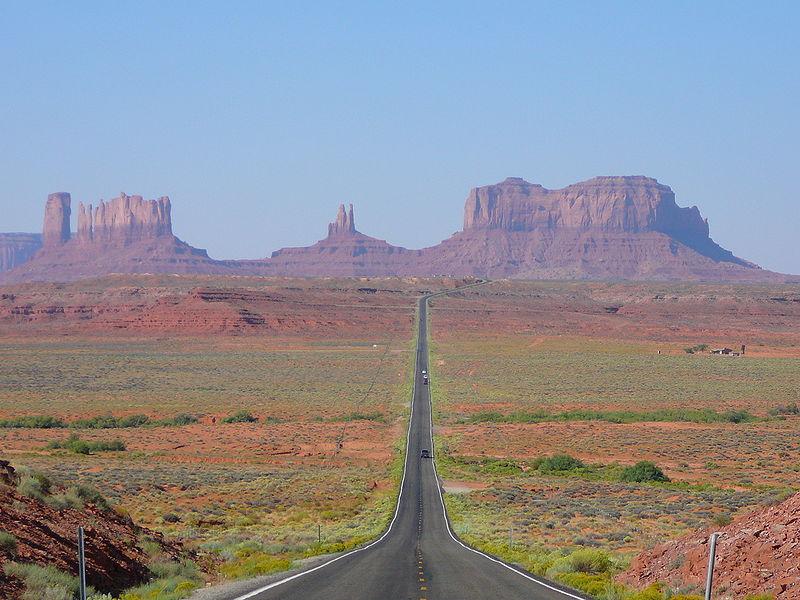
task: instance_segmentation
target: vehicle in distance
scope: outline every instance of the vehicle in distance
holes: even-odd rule
[[[429,378],[427,374],[423,374],[423,383],[424,385],[428,385],[429,381]]]
[[[423,458],[431,458],[430,451],[427,449],[423,449],[422,448],[420,457]]]

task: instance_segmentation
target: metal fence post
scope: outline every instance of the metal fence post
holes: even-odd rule
[[[80,600],[87,600],[86,581],[85,547],[84,534],[84,527],[78,527],[78,558],[79,576],[80,596]]]
[[[716,532],[711,534],[709,541],[709,557],[707,575],[705,594],[705,600],[711,600],[712,594],[713,574],[715,563],[716,550],[717,540],[721,533]]]

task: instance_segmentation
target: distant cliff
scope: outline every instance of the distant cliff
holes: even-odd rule
[[[42,236],[39,234],[21,233],[0,233],[0,273],[7,271],[24,263],[31,259],[42,246]]]

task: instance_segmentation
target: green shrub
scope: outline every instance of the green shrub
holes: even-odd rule
[[[69,426],[75,429],[102,429],[125,428],[133,428],[142,426],[149,423],[149,418],[145,415],[133,415],[122,417],[117,417],[110,415],[97,416],[86,419],[82,419],[71,422]]]
[[[685,352],[689,354],[693,354],[697,352],[701,352],[706,350],[708,347],[708,345],[703,343],[704,344],[699,344],[691,347],[685,348],[684,349]]]
[[[24,416],[6,420],[0,420],[0,428],[40,428],[44,429],[57,428],[62,428],[66,427],[65,422],[59,418],[48,416],[38,415],[40,416]]]
[[[605,552],[601,550],[589,549],[581,549],[573,552],[567,557],[574,572],[593,574],[600,574],[609,572],[612,564],[611,557]]]
[[[8,553],[15,553],[17,549],[17,540],[15,536],[7,532],[0,530],[0,551]]]
[[[716,515],[712,518],[712,522],[719,527],[723,527],[730,524],[732,521],[730,514],[726,513],[721,513]]]
[[[622,482],[633,482],[637,483],[648,482],[669,482],[670,480],[663,472],[660,468],[650,461],[640,461],[634,465],[624,468],[620,477]]]
[[[729,422],[738,424],[739,423],[750,422],[756,420],[756,418],[746,411],[742,410],[732,410],[724,413],[723,415],[725,420]]]
[[[222,423],[253,423],[258,421],[258,418],[254,416],[248,411],[240,411],[222,419]]]
[[[605,575],[598,575],[579,572],[574,572],[570,573],[563,573],[556,576],[558,581],[568,586],[584,592],[592,596],[598,597],[605,592],[609,583],[609,577]]]
[[[110,510],[110,505],[107,499],[98,491],[94,487],[79,484],[68,488],[67,493],[83,502],[95,505],[102,510]]]
[[[77,578],[50,565],[44,566],[11,562],[5,565],[4,570],[5,574],[24,581],[25,590],[22,596],[22,600],[73,600],[78,593],[79,584]]]
[[[261,551],[253,552],[237,552],[237,556],[232,560],[220,566],[220,571],[227,579],[235,579],[258,576],[288,569],[291,565],[291,561],[285,558],[277,557]]]
[[[126,450],[126,446],[121,440],[101,441],[91,441],[81,440],[77,434],[73,433],[66,440],[60,441],[53,441],[47,444],[46,449],[65,449],[75,453],[87,455],[97,452],[122,451]]]
[[[22,495],[40,500],[44,500],[45,496],[50,494],[52,483],[48,477],[41,473],[25,468],[20,469],[20,478],[17,487],[18,492]]]
[[[585,467],[584,463],[578,459],[565,454],[558,454],[547,457],[540,457],[533,462],[533,467],[543,473],[563,472],[578,469]]]
[[[162,419],[154,422],[153,424],[164,426],[183,426],[196,423],[198,422],[198,418],[192,414],[181,413],[172,418]]]

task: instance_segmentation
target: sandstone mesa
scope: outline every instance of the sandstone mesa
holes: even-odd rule
[[[340,205],[335,220],[329,224],[327,237],[308,247],[283,248],[260,260],[216,260],[173,235],[170,198],[150,200],[124,194],[95,206],[78,203],[76,234],[71,229],[72,200],[68,193],[51,194],[47,200],[42,234],[0,234],[0,282],[67,281],[116,273],[176,273],[281,276],[461,276],[534,279],[659,280],[770,282],[792,281],[792,277],[765,270],[713,242],[708,225],[697,207],[679,207],[672,190],[655,179],[641,176],[598,177],[554,191],[516,177],[473,189],[466,198],[463,229],[435,246],[417,250],[404,248],[361,233],[356,229],[353,206]]]

